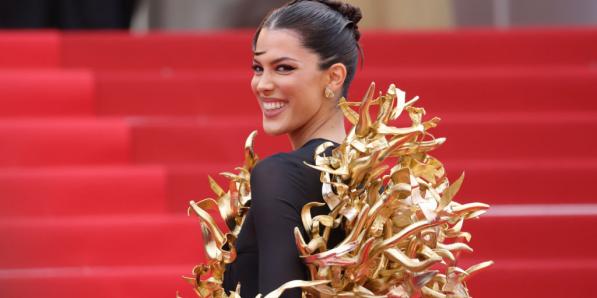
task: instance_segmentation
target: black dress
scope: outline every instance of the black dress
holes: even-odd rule
[[[305,165],[304,161],[314,164],[314,150],[327,139],[313,139],[294,152],[277,154],[260,161],[251,172],[251,206],[237,240],[236,246],[238,255],[235,262],[227,266],[224,278],[224,287],[226,291],[235,290],[237,283],[241,284],[240,293],[243,298],[254,297],[259,293],[266,295],[289,280],[309,280],[307,268],[300,260],[293,233],[294,227],[299,227],[305,240],[308,241],[300,217],[301,210],[305,204],[314,201],[323,202],[321,190],[320,172]],[[282,297],[301,297],[301,289],[293,289],[285,291]],[[330,244],[339,243],[343,233],[335,230],[330,236]],[[331,210],[326,206],[311,209],[313,215],[326,214]]]

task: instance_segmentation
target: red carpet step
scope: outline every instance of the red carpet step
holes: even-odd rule
[[[110,297],[174,297],[177,290],[183,298],[193,298],[197,296],[180,276],[190,273],[188,266],[160,266],[140,267],[91,267],[8,270],[0,270],[0,290],[5,298],[30,297],[46,297],[50,298],[67,297],[87,297],[91,298]],[[597,290],[585,280],[597,278],[597,264],[593,261],[577,260],[568,262],[546,261],[538,262],[514,260],[497,260],[496,264],[472,277],[468,286],[472,297],[495,298],[511,297],[516,298],[541,297],[595,297]]]
[[[489,235],[483,239],[491,239],[490,243],[482,243],[482,236],[476,233],[473,239],[473,246],[476,250],[475,260],[467,260],[462,263],[463,268],[487,258],[482,251],[491,247],[492,259],[496,262],[492,267],[475,275],[470,287],[472,294],[481,297],[549,297],[550,293],[556,295],[570,294],[580,297],[591,295],[594,291],[584,280],[597,277],[597,264],[593,259],[582,258],[590,253],[590,247],[570,245],[567,241],[546,241],[543,237],[557,237],[558,233],[564,232],[573,237],[595,236],[584,234],[580,227],[595,224],[595,219],[583,217],[578,221],[565,217],[539,218],[531,223],[515,217],[499,219],[487,216],[480,222],[485,222],[497,229],[493,236]],[[140,296],[151,297],[178,289],[187,298],[189,289],[179,280],[179,276],[188,273],[191,265],[181,264],[176,266],[159,264],[147,250],[163,245],[163,241],[154,242],[145,238],[145,232],[135,239],[127,238],[117,241],[113,244],[99,243],[95,240],[83,243],[94,247],[95,252],[116,250],[116,243],[127,246],[134,240],[141,241],[145,240],[145,249],[140,249],[135,256],[128,255],[124,265],[118,266],[99,265],[82,267],[68,266],[50,268],[42,266],[27,268],[3,268],[0,272],[0,289],[5,297],[19,297],[23,294],[33,295],[42,289],[46,291],[44,297],[57,297],[61,295],[78,293],[87,297],[104,297],[99,294],[109,294],[118,297]],[[176,226],[178,232],[186,237],[166,250],[181,253],[177,246],[192,240],[181,226]],[[520,245],[512,245],[501,237],[506,235],[510,236],[515,231],[522,236],[514,236]],[[98,231],[91,226],[83,224],[81,228],[86,228],[89,234],[93,232],[99,238],[103,238],[104,232]],[[151,222],[156,224],[153,230],[159,227],[173,228],[155,217]],[[65,243],[62,249],[69,250],[69,242],[64,240],[63,235],[57,235],[55,239]],[[161,253],[159,259],[173,258],[172,254]],[[91,284],[91,280],[95,286],[107,284],[97,292]],[[195,259],[185,261],[192,265],[199,261]],[[39,248],[31,249],[32,253],[39,254]],[[562,276],[566,277],[566,284],[561,284]],[[47,230],[48,223],[43,222],[43,229]],[[489,234],[487,227],[483,227],[484,234]],[[139,261],[144,264],[139,265],[131,264]],[[123,252],[111,252],[115,255],[119,255]],[[495,288],[496,282],[503,286]],[[167,234],[161,233],[160,240]],[[83,263],[89,263],[88,256]],[[520,247],[528,244],[528,248]],[[503,249],[502,253],[495,252]],[[523,287],[517,287],[520,283]]]
[[[360,100],[371,82],[375,81],[380,89],[385,90],[389,84],[394,83],[406,92],[409,99],[417,95],[421,97],[419,104],[425,107],[431,112],[443,113],[455,111],[462,112],[495,112],[576,111],[595,111],[596,106],[591,99],[597,96],[597,91],[594,87],[597,82],[597,71],[590,69],[558,67],[512,68],[493,68],[460,70],[456,69],[419,69],[365,68],[361,74],[357,74],[357,78],[352,88],[352,100]]]
[[[594,259],[584,260],[574,260],[562,262],[558,261],[527,261],[518,259],[508,260],[496,259],[496,264],[472,277],[468,285],[472,297],[494,298],[513,297],[521,298],[536,297],[593,297],[597,296],[597,289],[586,280],[592,280],[597,277],[597,263]]]
[[[597,29],[591,28],[569,29],[520,29],[512,31],[484,30],[418,32],[363,32],[362,47],[365,54],[365,62],[366,66],[397,67],[413,66],[420,67],[460,67],[533,65],[576,65],[588,67],[597,59]],[[123,33],[70,33],[62,35],[63,57],[63,66],[78,68],[82,67],[105,70],[110,69],[201,69],[248,68],[251,60],[251,38],[254,30],[234,32],[194,33],[134,35]]]
[[[158,72],[101,72],[97,74],[97,107],[99,115],[109,115],[122,116],[126,115],[153,116],[169,115],[173,116],[206,115],[240,115],[255,114],[260,111],[250,88],[251,71],[248,64],[246,71],[211,71],[203,73],[188,72],[184,73],[170,71]]]
[[[76,33],[66,33],[61,36],[63,56],[63,66],[71,68],[114,69],[162,69],[166,70],[178,68],[189,69],[207,69],[236,68],[251,64],[251,33],[247,31],[223,31],[208,33],[176,33],[172,34],[156,33],[145,35],[131,35],[125,32],[92,33],[88,32]]]
[[[523,65],[536,66],[565,64],[570,65],[582,65],[588,67],[595,64],[597,52],[597,28],[575,28],[516,28],[516,30],[494,30],[480,29],[449,31],[426,32],[416,31],[404,33],[394,33],[385,31],[373,32],[364,32],[362,42],[366,63],[370,66],[374,65],[386,67],[399,66],[424,66],[457,68],[461,67],[494,65],[499,66],[514,66]]]
[[[103,167],[65,167],[0,169],[0,193],[3,197],[0,201],[0,217],[27,216],[34,218],[48,216],[74,216],[143,213],[159,213],[165,211],[166,201],[166,176],[163,169],[159,167],[140,166]]]
[[[511,259],[540,261],[538,260],[558,260],[581,259],[594,260],[594,249],[590,242],[583,242],[579,239],[595,239],[597,232],[586,227],[594,227],[597,223],[597,204],[579,207],[592,210],[592,215],[555,215],[509,216],[505,213],[498,216],[491,216],[491,210],[479,220],[473,220],[465,223],[463,230],[471,232],[473,236],[470,244],[474,251],[474,259],[502,259],[506,258]],[[537,205],[538,210],[543,206]],[[532,207],[533,205],[523,207]]]
[[[0,270],[0,291],[4,298],[39,297],[55,298],[64,297],[85,297],[94,298],[117,297],[142,297],[151,298],[175,297],[177,291],[183,298],[193,298],[197,297],[187,282],[182,279],[182,275],[189,275],[194,264],[170,266],[104,267],[78,267],[56,268],[22,269],[10,269]]]
[[[76,70],[0,70],[0,97],[2,101],[2,109],[0,109],[0,117],[6,117],[27,116],[34,117],[57,116],[90,116],[95,114],[95,80],[92,73],[88,71]]]
[[[593,159],[589,160],[578,159],[574,160],[556,160],[547,158],[542,160],[487,160],[445,161],[446,168],[453,182],[458,177],[459,173],[465,172],[465,183],[459,193],[460,198],[467,201],[481,201],[493,204],[533,204],[537,203],[554,204],[595,203],[595,197],[592,191],[579,187],[571,187],[571,185],[584,184],[589,186],[597,175],[597,160]]]
[[[489,68],[472,70],[398,68],[394,69],[365,67],[364,72],[358,72],[348,99],[359,102],[372,80],[376,82],[379,90],[385,90],[392,82],[407,92],[408,100],[418,94],[421,98],[419,104],[427,108],[429,112],[442,114],[449,112],[506,112],[557,111],[596,111],[596,106],[592,100],[597,97],[597,71],[579,68],[559,67],[528,69]],[[102,72],[97,75],[98,101],[98,113],[105,115],[173,116],[255,115],[259,113],[257,102],[250,88],[251,74],[247,66],[247,71],[231,71],[181,72],[177,71],[155,72]]]
[[[59,67],[61,63],[60,57],[61,55],[61,37],[59,33],[54,31],[4,31],[0,30],[0,59],[0,68],[52,68]]]
[[[140,214],[92,216],[88,217],[26,218],[4,219],[0,220],[0,231],[3,236],[0,245],[3,256],[0,260],[0,267],[4,269],[11,268],[35,268],[84,266],[88,267],[101,266],[147,266],[181,264],[189,264],[189,273],[193,265],[203,260],[203,249],[198,218],[184,216],[186,210],[181,210],[180,216],[153,215]],[[134,204],[130,209],[135,210]]]
[[[120,119],[94,119],[90,118],[74,119],[36,119],[0,120],[0,166],[4,167],[13,166],[48,166],[71,165],[105,165],[126,163],[130,160],[129,151],[130,132],[128,124]]]
[[[534,113],[477,114],[441,114],[442,122],[432,133],[438,137],[447,137],[447,142],[433,153],[443,160],[450,159],[486,159],[505,160],[566,159],[570,150],[574,150],[574,158],[596,158],[593,139],[589,137],[597,128],[597,113]],[[202,118],[182,120],[139,120],[132,122],[133,155],[136,162],[149,163],[185,164],[189,163],[243,161],[241,151],[245,139],[252,130],[260,128],[261,124],[259,118],[223,118]],[[261,132],[255,140],[257,152],[264,157],[274,152],[286,151],[290,149],[286,137],[270,137]]]
[[[1,67],[53,67],[64,66],[74,68],[115,69],[152,69],[175,68],[188,69],[237,68],[249,63],[251,58],[251,41],[253,30],[232,32],[193,33],[133,35],[123,32],[101,32],[97,33],[81,32],[60,33],[52,31],[0,31],[0,49],[4,54],[0,61]],[[363,33],[362,43],[365,54],[366,65],[387,67],[422,66],[442,66],[457,67],[499,65],[572,65],[589,66],[595,62],[597,50],[597,28],[575,28],[555,29],[533,28],[503,31],[482,29],[464,31],[400,32],[367,31]]]
[[[197,217],[154,215],[139,215],[50,218],[25,218],[3,219],[0,223],[0,230],[3,236],[1,243],[3,254],[0,264],[1,268],[32,268],[86,266],[144,266],[191,263],[201,261],[203,249],[200,245],[201,235]],[[471,232],[473,237],[469,245],[475,250],[474,258],[479,260],[490,259],[546,260],[544,261],[584,259],[592,259],[594,255],[593,246],[577,243],[572,239],[590,239],[597,236],[597,232],[587,231],[586,227],[597,225],[597,207],[592,204],[593,215],[509,216],[505,213],[498,216],[485,215],[480,221],[473,220],[465,223],[463,230]],[[467,252],[461,252],[464,259],[472,255]]]
[[[550,159],[531,162],[517,160],[505,161],[500,160],[488,161],[480,161],[470,160],[466,161],[450,160],[444,162],[449,177],[453,182],[463,172],[465,172],[465,181],[457,197],[459,202],[472,202],[479,201],[491,204],[556,204],[595,203],[595,195],[591,189],[580,187],[571,187],[571,185],[591,185],[597,175],[597,162],[580,160],[559,162],[555,163]],[[187,207],[189,200],[197,200],[213,196],[208,184],[207,175],[211,175],[222,185],[226,185],[227,180],[219,176],[220,172],[229,171],[242,163],[235,163],[187,165],[183,166],[169,166],[167,171],[168,179],[168,208],[175,213]]]

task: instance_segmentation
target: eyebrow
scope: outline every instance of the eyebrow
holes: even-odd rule
[[[271,60],[271,64],[276,64],[282,61],[286,60],[299,61],[295,59],[290,57],[281,57],[276,59],[272,61]],[[255,58],[254,61],[256,61]],[[260,52],[263,53],[265,52]]]

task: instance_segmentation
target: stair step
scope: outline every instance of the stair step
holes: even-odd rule
[[[174,296],[177,292],[184,298],[197,297],[190,285],[181,278],[182,274],[188,276],[193,265],[185,266],[93,267],[21,269],[0,269],[0,290],[5,298],[30,297],[42,296],[47,298],[70,297],[87,297],[91,298],[108,297],[118,298],[123,297],[165,297]],[[468,282],[469,293],[473,297],[497,298],[508,297],[516,298],[537,297],[593,297],[597,295],[597,289],[585,281],[597,278],[597,265],[595,260],[547,261],[519,260],[500,259],[492,266],[474,275]]]
[[[503,68],[465,69],[414,69],[370,68],[357,75],[350,94],[351,100],[360,100],[373,80],[377,83],[377,88],[383,91],[392,83],[406,92],[409,99],[417,95],[422,99],[417,104],[426,107],[428,111],[440,113],[451,112],[533,112],[596,111],[597,105],[590,99],[596,96],[597,71],[592,68],[548,67],[524,68]]]
[[[454,30],[440,31],[385,32],[381,30],[376,32],[363,32],[362,37],[362,45],[365,56],[365,65],[387,66],[445,66],[457,68],[461,67],[493,65],[500,66],[525,65],[533,66],[544,65],[582,65],[588,67],[593,66],[597,60],[597,31],[596,27],[577,28],[564,27],[560,28],[518,28],[509,30],[495,29]]]
[[[586,260],[556,261],[544,260],[522,260],[518,259],[510,260],[497,259],[495,264],[473,276],[467,284],[472,297],[493,297],[497,298],[506,297],[520,298],[533,297],[593,297],[597,295],[597,290],[588,281],[597,277],[597,261],[593,258]]]
[[[0,117],[10,117],[21,116],[36,117],[59,116],[91,116],[95,114],[95,81],[92,72],[77,70],[0,70],[0,97],[2,101],[2,108],[0,112]]]
[[[447,158],[458,157],[464,159],[526,159],[530,160],[539,159],[567,159],[567,152],[573,151],[575,159],[594,158],[596,152],[587,148],[593,146],[593,140],[587,136],[597,127],[597,113],[589,112],[538,113],[521,111],[512,113],[460,114],[451,115],[447,113],[430,113],[430,117],[437,114],[442,120],[437,128],[430,131],[436,137],[447,137],[447,142],[433,154],[441,158]],[[558,142],[559,137],[566,141]],[[571,148],[569,151],[563,148]]]
[[[90,266],[144,266],[174,264],[182,264],[202,261],[203,251],[198,220],[195,216],[190,217],[167,215],[122,215],[120,216],[97,216],[58,218],[37,218],[33,217],[13,218],[5,218],[0,221],[0,231],[3,236],[0,248],[4,255],[0,262],[0,267],[5,268]],[[471,232],[473,237],[470,243],[475,252],[472,256],[479,260],[508,258],[542,260],[553,260],[581,258],[594,258],[593,246],[583,244],[582,239],[590,239],[597,236],[597,232],[585,228],[597,225],[597,212],[591,215],[536,215],[532,216],[506,215],[492,216],[491,211],[479,220],[471,220],[465,223],[463,230]],[[463,258],[471,258],[470,254],[463,252]],[[181,208],[179,215],[186,210]]]
[[[114,267],[85,267],[22,269],[6,269],[0,270],[0,290],[4,298],[37,297],[57,298],[62,297],[78,297],[99,298],[110,297],[114,298],[137,297],[175,297],[177,292],[184,298],[197,297],[188,283],[182,279],[183,275],[190,275],[192,269],[195,264],[190,263],[185,266],[149,266],[127,267],[122,266]]]
[[[62,35],[63,66],[78,68],[84,67],[98,70],[111,69],[169,69],[180,68],[193,69],[230,68],[242,66],[250,68],[252,32],[247,31],[220,31],[216,33],[210,32],[182,33],[155,33],[140,35],[133,35],[126,32],[112,32],[108,33],[96,32],[69,32]]]
[[[362,45],[366,66],[401,67],[413,66],[418,67],[433,66],[462,67],[494,65],[576,65],[590,67],[597,59],[597,28],[568,28],[556,29],[534,28],[530,29],[502,30],[488,29],[445,31],[390,32],[384,31],[363,31]],[[65,67],[86,67],[103,70],[110,69],[179,69],[242,68],[249,67],[251,56],[251,40],[254,30],[241,31],[222,31],[215,33],[187,33],[169,34],[157,33],[141,35],[131,35],[127,33],[69,33],[62,35]]]
[[[60,66],[60,35],[54,31],[8,31],[4,30],[0,32],[0,60],[0,68],[55,68]]]
[[[538,113],[502,114],[451,114],[445,113],[438,127],[430,131],[436,137],[446,137],[448,141],[433,153],[442,160],[457,159],[490,160],[519,160],[566,159],[571,149],[577,159],[595,159],[594,140],[589,137],[597,128],[597,113],[543,114]],[[159,120],[143,119],[132,121],[133,156],[137,163],[158,163],[179,164],[209,162],[241,161],[244,141],[251,131],[261,127],[261,119],[256,118],[209,118]],[[287,137],[270,137],[261,132],[255,140],[257,154],[264,157],[276,152],[290,151]],[[431,119],[432,115],[425,119]]]
[[[162,212],[166,210],[166,176],[162,167],[148,166],[137,166],[133,167],[106,167],[22,168],[0,169],[0,205],[0,216],[4,217],[15,216],[29,216],[33,217],[54,216],[81,216],[88,215]]]
[[[597,71],[579,68],[559,67],[528,69],[491,68],[462,70],[444,69],[417,69],[367,68],[362,72],[358,71],[349,96],[350,101],[359,101],[369,85],[374,80],[377,84],[377,89],[385,91],[390,83],[395,83],[400,88],[406,91],[408,100],[418,94],[421,98],[418,104],[425,107],[431,112],[503,112],[550,111],[554,112],[569,111],[597,111],[597,106],[592,99],[597,97]],[[259,107],[249,85],[252,74],[248,71],[162,72],[101,72],[97,75],[98,93],[98,112],[102,115],[172,116],[254,115],[259,114]]]
[[[449,178],[453,181],[457,179],[461,173],[465,173],[464,183],[456,198],[457,202],[473,202],[478,201],[490,204],[589,204],[595,202],[595,195],[589,188],[573,187],[569,185],[590,185],[597,174],[597,162],[573,161],[554,163],[549,160],[535,162],[509,161],[478,162],[474,161],[443,160]],[[242,164],[242,159],[237,162],[219,163],[214,164],[174,165],[167,167],[168,185],[168,205],[170,210],[180,210],[187,207],[189,200],[197,200],[214,195],[209,187],[207,176],[211,175],[223,186],[227,186],[227,180],[218,174],[227,171],[234,171],[235,167]],[[243,157],[239,152],[235,160]]]
[[[597,225],[597,216],[595,212],[591,215],[535,215],[531,216],[517,215],[512,216],[503,214],[492,216],[490,211],[478,220],[472,220],[464,224],[463,230],[471,232],[473,236],[470,244],[474,250],[473,257],[480,259],[496,259],[507,258],[541,260],[557,260],[575,258],[593,259],[595,256],[593,247],[590,243],[597,235],[597,231],[587,228]],[[597,207],[593,203],[591,209],[596,211]]]
[[[597,160],[561,160],[546,159],[542,160],[504,160],[482,161],[455,161],[445,160],[444,164],[453,182],[461,173],[465,172],[466,178],[459,194],[460,198],[467,201],[481,201],[492,204],[527,204],[540,203],[547,204],[570,203],[595,203],[595,195],[582,187],[571,187],[571,185],[589,185],[592,178],[597,175]]]
[[[76,165],[109,165],[126,163],[130,161],[130,131],[129,126],[123,119],[98,119],[88,118],[72,119],[68,118],[46,119],[4,119],[0,120],[0,141],[3,145],[0,149],[0,167],[27,166],[53,166]]]
[[[245,139],[251,132],[261,126],[259,119],[239,119],[223,118],[213,119],[203,119],[179,120],[175,119],[131,121],[132,132],[133,156],[135,163],[178,163],[183,164],[195,161],[203,162],[226,161],[237,161],[242,162]],[[268,148],[268,154],[279,148],[288,149],[287,139],[269,137],[260,131],[256,148]],[[232,147],[232,143],[238,146]]]
[[[182,73],[173,71],[155,72],[98,72],[97,77],[98,87],[97,91],[98,113],[102,115],[125,115],[160,116],[164,115],[177,116],[200,115],[256,115],[260,110],[248,84],[252,75],[248,66],[246,71],[211,71],[201,74],[194,72],[188,72]]]
[[[136,206],[130,206],[132,212],[128,215],[45,218],[28,217],[5,219],[0,220],[0,231],[3,236],[0,247],[3,256],[0,260],[0,267],[5,269],[9,268],[95,266],[146,266],[176,264],[196,264],[203,259],[203,247],[200,226],[196,217],[158,215],[144,215],[136,213]],[[186,214],[184,208],[178,214]]]

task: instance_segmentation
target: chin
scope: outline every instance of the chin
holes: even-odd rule
[[[283,127],[279,125],[277,125],[273,123],[269,123],[265,121],[264,121],[262,125],[262,127],[264,131],[267,135],[276,136],[282,135],[287,133],[287,130]]]
[[[277,136],[282,135],[286,133],[286,131],[282,130],[267,128],[269,127],[264,126],[263,129],[266,134],[272,136]]]

